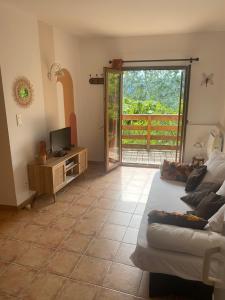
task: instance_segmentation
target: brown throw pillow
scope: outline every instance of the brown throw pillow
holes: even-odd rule
[[[200,192],[207,191],[216,193],[219,189],[221,187],[221,183],[213,182],[203,182],[199,184],[196,189],[195,192]]]
[[[174,162],[170,162],[166,160],[165,159],[161,168],[161,177],[162,179],[179,181],[186,182],[188,177],[191,173],[194,167],[188,164],[182,164]]]
[[[207,171],[207,166],[204,165],[194,169],[189,176],[186,183],[185,191],[188,192],[194,191],[200,183],[204,177]]]
[[[190,193],[186,195],[181,197],[181,201],[182,200],[186,203],[192,207],[196,208],[199,204],[204,198],[205,197],[211,192],[209,191],[205,190],[207,191],[201,191]]]
[[[207,220],[213,216],[225,203],[225,197],[220,195],[214,194],[216,193],[211,192],[206,196],[201,201],[197,207],[195,211],[196,215]]]
[[[203,230],[206,225],[207,225],[208,221],[201,218],[197,216],[189,214],[171,213],[163,211],[153,210],[148,215],[148,222],[149,224],[154,223],[158,223],[172,225],[176,225],[176,226]]]

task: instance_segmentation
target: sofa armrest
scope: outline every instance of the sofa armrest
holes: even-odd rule
[[[201,257],[204,257],[205,251],[210,248],[219,247],[225,242],[225,238],[220,234],[213,232],[205,230],[199,230],[163,224],[153,223],[148,226],[147,234],[147,238],[149,246],[163,250],[173,251]]]

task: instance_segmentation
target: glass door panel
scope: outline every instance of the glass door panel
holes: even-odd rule
[[[108,68],[105,68],[105,167],[107,172],[118,166],[121,162],[121,96],[122,76],[122,72],[120,71]]]

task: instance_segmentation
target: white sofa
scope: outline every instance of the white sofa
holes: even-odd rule
[[[165,181],[160,178],[160,172],[157,172],[154,177],[148,200],[139,230],[136,249],[132,255],[131,258],[135,266],[151,273],[156,273],[172,275],[181,278],[200,282],[203,281],[203,264],[205,251],[209,248],[217,246],[225,246],[225,238],[220,234],[214,232],[190,229],[170,225],[156,224],[148,225],[148,213],[152,210],[164,210],[170,212],[176,211],[183,213],[192,209],[179,198],[185,194],[183,183],[171,181]],[[215,259],[210,266],[210,276],[218,277],[218,263]]]

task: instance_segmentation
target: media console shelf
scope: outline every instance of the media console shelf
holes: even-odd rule
[[[28,165],[28,177],[30,191],[31,190],[35,191],[39,194],[47,194],[52,195],[55,202],[56,198],[56,193],[85,171],[87,168],[87,149],[79,147],[80,148],[75,148],[69,151],[65,156],[61,157],[51,157],[47,160],[45,164],[41,165],[36,161],[32,162]]]

